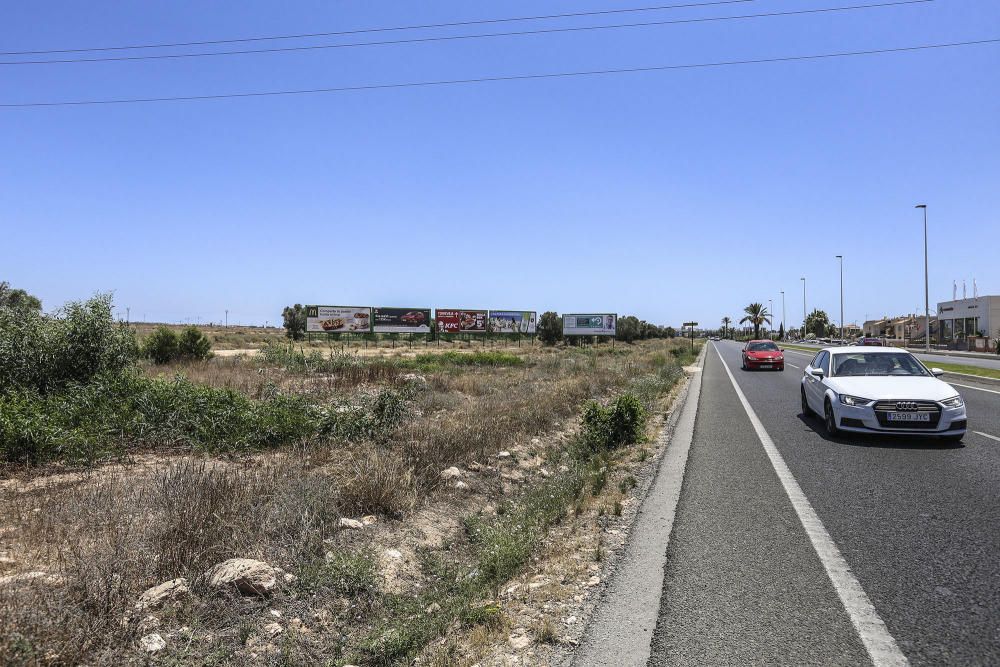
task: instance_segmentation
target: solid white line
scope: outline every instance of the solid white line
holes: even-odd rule
[[[797,369],[801,369],[800,367],[793,364],[791,364],[786,361],[786,365],[790,366]]]
[[[715,349],[786,493],[873,663],[876,667],[905,665],[909,664],[835,544],[784,461],[780,453],[748,401],[718,349]]]
[[[982,432],[976,431],[972,431],[975,433],[986,438],[994,440],[1000,442],[1000,437],[995,436]]]
[[[962,384],[957,383],[949,382],[952,386],[954,386],[972,389],[995,394],[1000,394],[1000,391]]]

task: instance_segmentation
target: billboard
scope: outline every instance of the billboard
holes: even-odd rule
[[[567,314],[563,316],[563,335],[615,336],[617,315],[604,313],[606,314]]]
[[[495,311],[491,310],[489,314],[489,327],[492,332],[497,333],[513,333],[532,334],[536,333],[536,312],[532,311]]]
[[[396,308],[374,307],[372,313],[373,331],[377,333],[431,333],[431,308]]]
[[[307,306],[307,320],[306,331],[324,333],[368,333],[371,328],[371,308],[356,306]]]
[[[436,309],[437,332],[446,334],[463,333],[483,333],[487,332],[488,310],[468,310]]]

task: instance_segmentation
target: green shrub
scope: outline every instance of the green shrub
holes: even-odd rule
[[[182,331],[178,339],[178,352],[180,357],[196,360],[204,360],[211,357],[211,341],[197,328],[193,326],[189,326]]]
[[[172,329],[161,325],[154,330],[143,342],[142,355],[158,364],[166,364],[178,358],[180,341],[177,335]]]
[[[128,325],[113,320],[111,295],[99,295],[85,302],[70,302],[52,316],[45,316],[35,309],[0,307],[0,386],[32,388],[44,393],[74,383],[84,383],[101,374],[122,372],[134,363],[137,353],[134,333]]]
[[[592,452],[636,443],[642,440],[647,413],[640,399],[632,393],[625,392],[618,397],[606,408],[595,402],[588,403],[584,410],[582,418],[584,442]]]

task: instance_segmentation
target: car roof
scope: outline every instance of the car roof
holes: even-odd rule
[[[904,352],[909,353],[907,350],[889,346],[836,346],[834,347],[825,347],[821,349],[828,351],[832,354],[849,353],[864,353],[869,354],[873,353],[877,354],[881,353]]]

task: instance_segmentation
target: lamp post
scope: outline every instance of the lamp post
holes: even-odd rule
[[[840,270],[840,336],[841,342],[845,338],[844,333],[844,318],[843,295],[843,255],[838,255],[835,257],[839,260]]]
[[[923,210],[924,228],[925,290],[925,352],[930,353],[930,335],[929,312],[929,289],[928,266],[927,210],[927,204],[921,204],[914,207]]]
[[[773,337],[772,336],[773,330],[773,300],[769,298],[769,308],[768,313],[771,318],[771,322],[768,323],[769,338]]]
[[[781,290],[782,300],[782,330],[785,336],[787,336],[786,320],[785,315],[786,310],[785,309],[785,294],[784,290]]]
[[[799,279],[802,281],[803,299],[803,324],[802,335],[803,339],[805,338],[807,333],[806,328],[807,321],[806,296],[806,279],[807,278],[803,277]]]

